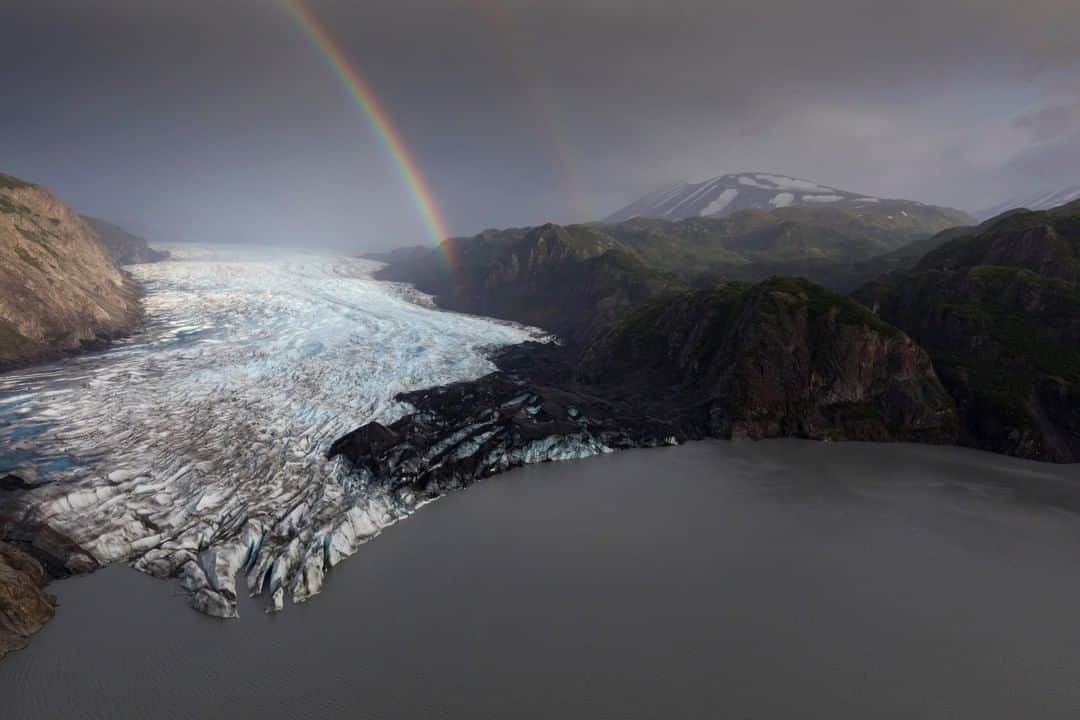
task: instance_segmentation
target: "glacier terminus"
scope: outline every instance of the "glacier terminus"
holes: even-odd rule
[[[122,561],[154,576],[179,578],[195,609],[216,616],[235,617],[238,575],[249,593],[269,595],[273,608],[281,609],[287,597],[300,603],[319,591],[325,572],[382,529],[415,509],[366,484],[337,459],[326,458],[330,442],[369,421],[392,422],[409,409],[393,398],[403,391],[479,377],[492,369],[484,350],[537,338],[539,333],[523,326],[435,310],[407,288],[372,280],[373,261],[280,249],[182,245],[171,247],[173,261],[127,268],[146,289],[146,330],[103,351],[0,376],[0,478],[10,474],[32,488],[0,503],[0,522],[28,533],[46,529],[71,551],[63,559],[69,571],[79,572]]]

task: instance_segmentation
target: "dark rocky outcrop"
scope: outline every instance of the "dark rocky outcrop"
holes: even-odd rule
[[[528,463],[588,456],[613,449],[675,443],[700,434],[700,428],[650,417],[632,400],[612,399],[596,393],[593,389],[573,382],[569,356],[555,348],[527,344],[501,350],[493,359],[502,370],[480,379],[399,395],[417,411],[388,426],[370,422],[336,441],[329,454],[346,456],[367,481],[390,489],[400,501],[413,504],[468,485],[484,477]]]
[[[939,376],[958,404],[963,426],[962,443],[1025,458],[1065,462],[1080,462],[1080,201],[1048,212],[1013,212],[955,238],[927,255],[913,270],[891,274],[858,290],[856,297],[888,321],[904,329],[930,352]]]
[[[493,356],[500,371],[480,379],[398,396],[417,410],[388,427],[372,422],[336,441],[330,453],[345,455],[368,482],[386,485],[404,502],[418,502],[524,463],[583,456],[628,447],[654,446],[707,437],[752,438],[795,436],[819,439],[953,441],[956,435],[955,407],[934,374],[929,357],[906,336],[854,302],[803,280],[775,279],[754,287],[730,284],[706,291],[676,293],[648,303],[593,341],[582,357],[572,348],[529,344],[506,349]]]
[[[93,571],[101,567],[90,553],[69,537],[47,524],[33,518],[23,500],[25,492],[46,481],[39,478],[32,482],[10,473],[0,478],[0,540],[16,545],[39,562],[52,577],[57,578]]]
[[[49,576],[35,559],[14,546],[0,541],[0,660],[8,653],[25,647],[28,638],[52,618],[55,612],[55,601],[42,590],[49,581]]]
[[[148,241],[140,236],[134,235],[116,225],[100,219],[83,215],[82,219],[95,231],[107,250],[114,263],[118,266],[133,264],[161,262],[171,257],[168,252],[155,249],[149,246]]]
[[[95,232],[73,211],[43,187],[0,174],[0,371],[58,357],[77,350],[94,347],[135,330],[142,319],[137,285],[116,268]]]
[[[952,401],[939,383],[927,354],[903,333],[879,319],[852,300],[802,279],[774,278],[752,287],[731,283],[710,290],[676,294],[644,306],[590,346],[582,362],[582,376],[601,385],[651,388],[670,397],[683,397],[708,409],[707,434],[711,436],[760,438],[790,436],[823,439],[952,442],[956,435],[956,417]]]

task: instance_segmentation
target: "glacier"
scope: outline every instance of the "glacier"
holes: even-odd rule
[[[0,376],[0,476],[10,472],[33,485],[17,494],[14,516],[23,527],[48,526],[71,539],[101,565],[124,561],[153,576],[178,578],[195,608],[215,616],[236,617],[236,578],[241,576],[249,594],[266,594],[276,610],[289,598],[300,603],[320,591],[324,573],[386,527],[416,510],[350,471],[341,458],[327,459],[327,448],[338,437],[367,422],[394,422],[410,409],[394,398],[398,393],[479,377],[494,369],[484,352],[492,348],[543,338],[538,331],[515,324],[436,310],[409,288],[372,279],[377,262],[287,249],[178,245],[170,261],[126,268],[145,286],[147,323],[143,331],[102,351]]]

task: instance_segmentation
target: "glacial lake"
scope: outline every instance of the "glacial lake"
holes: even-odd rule
[[[433,504],[391,527],[331,572],[320,596],[273,616],[245,597],[237,620],[216,620],[188,609],[177,585],[119,566],[52,585],[61,602],[57,617],[23,650],[0,662],[0,715],[5,720],[28,718],[724,718],[1077,718],[1080,710],[1080,468],[1022,462],[965,449],[773,441],[757,443],[705,442],[525,468],[502,475]]]

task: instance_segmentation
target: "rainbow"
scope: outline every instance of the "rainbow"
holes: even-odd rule
[[[345,87],[356,105],[363,113],[369,125],[387,152],[421,216],[427,233],[434,244],[439,247],[448,266],[450,266],[449,244],[442,244],[449,237],[444,220],[432,193],[411,152],[394,126],[389,115],[363,77],[331,35],[301,0],[283,0],[283,5],[297,22],[313,45]]]

